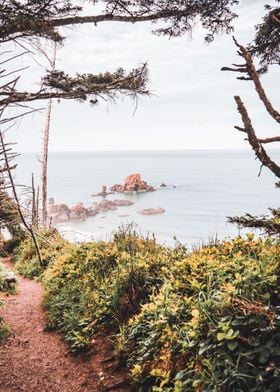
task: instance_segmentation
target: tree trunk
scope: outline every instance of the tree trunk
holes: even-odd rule
[[[43,143],[42,166],[42,179],[41,177],[42,185],[42,227],[46,227],[48,222],[47,221],[48,217],[47,214],[47,182],[48,160],[49,139],[50,121],[51,123],[52,102],[51,97],[48,102],[47,110],[46,115],[46,119],[43,137]],[[55,69],[56,57],[56,44],[54,44],[54,51],[52,60],[50,60],[51,69],[52,71]]]

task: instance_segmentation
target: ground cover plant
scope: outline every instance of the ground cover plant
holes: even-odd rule
[[[16,268],[17,272],[26,277],[33,279],[41,276],[42,272],[44,272],[47,267],[52,261],[58,257],[61,252],[66,252],[67,247],[71,245],[59,235],[56,230],[42,229],[37,237],[40,248],[42,260],[42,265],[40,264],[35,247],[30,237],[27,237],[23,240],[20,243],[16,248],[13,253],[13,258],[16,264]]]
[[[15,291],[15,287],[14,285],[10,285],[7,279],[5,279],[13,273],[0,261],[0,291],[6,292],[10,292],[10,293]]]
[[[226,241],[216,246],[205,247],[186,258],[170,266],[170,275],[158,293],[150,298],[150,302],[142,306],[141,311],[128,322],[122,333],[123,350],[132,375],[139,385],[150,385],[154,391],[277,391],[280,383],[280,310],[279,303],[280,251],[279,242],[270,240],[255,239],[251,234],[246,239],[238,238],[232,241]]]
[[[119,327],[127,322],[131,316],[139,312],[141,305],[149,300],[151,294],[158,291],[164,281],[171,258],[179,258],[186,254],[186,249],[179,250],[171,255],[170,249],[159,246],[154,240],[143,239],[132,233],[118,232],[110,242],[87,243],[69,248],[69,252],[64,254],[57,258],[44,274],[43,280],[46,289],[45,306],[49,315],[50,325],[56,326],[63,334],[73,351],[87,346],[93,333],[103,327],[117,331]]]
[[[0,317],[0,342],[6,339],[9,333],[9,329],[8,325],[7,325],[2,317]],[[4,305],[4,301],[0,300],[0,307],[1,309]]]
[[[49,319],[49,327],[56,328],[62,333],[72,352],[90,346],[95,334],[100,331],[115,336],[115,346],[121,362],[126,365],[138,391],[277,391],[280,381],[280,317],[279,294],[280,268],[280,240],[256,238],[252,235],[207,246],[189,253],[181,244],[172,249],[157,244],[155,240],[141,238],[134,233],[121,231],[109,242],[70,244],[58,238],[64,245],[43,269],[35,269],[31,275],[39,274],[45,287],[45,305]],[[27,241],[18,251],[18,268],[24,265],[22,255],[29,256],[32,261],[35,253],[25,251],[32,243]]]
[[[13,292],[15,291],[14,287],[10,287],[7,282],[5,278],[10,271],[6,268],[4,264],[0,262],[0,292]],[[9,328],[4,319],[0,316],[0,342],[3,340],[8,336],[9,332]],[[1,309],[4,305],[4,301],[0,299],[0,307]]]

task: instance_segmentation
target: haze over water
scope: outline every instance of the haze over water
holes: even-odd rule
[[[135,194],[117,194],[108,196],[109,199],[131,199],[135,204],[130,207],[120,207],[115,211],[102,213],[83,222],[68,222],[60,225],[60,230],[68,232],[68,238],[84,239],[109,239],[114,231],[121,225],[134,222],[143,234],[154,233],[159,242],[172,243],[174,236],[183,243],[196,243],[215,238],[222,239],[228,236],[236,236],[239,232],[236,226],[227,223],[227,216],[241,215],[247,212],[254,214],[267,213],[269,207],[279,207],[280,189],[275,187],[276,178],[264,167],[262,175],[258,177],[260,164],[255,160],[251,150],[228,151],[224,150],[195,150],[197,151],[137,152],[74,152],[50,153],[49,161],[48,197],[55,197],[55,202],[71,205],[81,201],[87,206],[102,199],[91,195],[100,191],[103,184],[109,187],[117,183],[123,183],[126,175],[139,172],[144,180],[157,188],[162,182],[169,186],[155,192]],[[36,153],[24,153],[18,158],[17,183],[30,184],[32,170],[38,182],[40,178],[40,166]],[[137,213],[140,209],[162,207],[167,211],[162,215],[144,216]],[[280,161],[280,151],[273,150],[273,156]]]

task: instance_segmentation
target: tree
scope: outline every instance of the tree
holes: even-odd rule
[[[50,0],[4,1],[0,4],[0,22],[1,26],[0,43],[11,42],[18,42],[23,39],[45,38],[59,42],[63,42],[63,36],[58,28],[62,26],[71,26],[79,24],[90,23],[96,24],[108,21],[134,23],[148,21],[156,22],[161,21],[165,24],[153,31],[159,35],[178,36],[191,31],[196,21],[200,19],[202,25],[207,31],[206,40],[211,41],[216,33],[232,31],[231,21],[237,16],[230,8],[239,2],[235,0],[222,0],[218,1],[200,0],[177,0],[170,2],[161,0],[103,1],[92,1],[93,8],[98,2],[104,7],[104,11],[96,15],[81,15],[82,9],[81,2],[65,0],[58,1]],[[107,73],[96,75],[82,75],[77,73],[76,77],[71,77],[62,71],[51,70],[43,80],[41,88],[34,92],[26,92],[18,91],[15,86],[10,84],[0,87],[0,106],[43,99],[56,98],[76,99],[85,100],[92,95],[91,103],[97,103],[99,98],[114,99],[119,93],[135,97],[139,94],[149,94],[146,88],[147,76],[147,67],[145,65],[127,73],[121,68],[112,73]]]
[[[280,123],[280,113],[271,103],[266,92],[261,83],[261,75],[267,72],[270,65],[280,65],[280,8],[267,5],[265,7],[267,12],[264,17],[262,23],[256,26],[256,35],[253,41],[247,48],[239,44],[235,38],[233,38],[237,48],[237,52],[244,62],[241,64],[233,64],[233,67],[223,67],[222,71],[232,71],[242,74],[237,79],[245,81],[252,81],[259,98],[270,116],[278,123]],[[235,128],[240,131],[246,133],[248,141],[262,165],[261,168],[265,166],[274,173],[276,177],[280,178],[280,165],[271,159],[263,145],[280,141],[280,135],[267,138],[261,138],[257,136],[247,109],[240,96],[235,96],[234,98],[243,123],[243,127],[236,126]],[[258,70],[254,63],[254,58],[259,60],[260,65]],[[280,3],[280,0],[276,0],[276,3]]]
[[[246,134],[248,138],[246,138],[254,151],[262,166],[265,166],[274,173],[276,177],[280,178],[280,166],[268,156],[263,144],[274,143],[280,141],[280,135],[267,138],[261,138],[257,136],[248,113],[248,111],[245,105],[239,96],[235,96],[234,98],[237,105],[237,109],[241,116],[243,124],[243,127],[235,126],[236,129]],[[262,85],[260,78],[260,74],[263,73],[263,69],[257,70],[254,64],[252,57],[247,49],[241,45],[234,39],[235,44],[238,49],[238,53],[246,63],[243,64],[233,65],[233,68],[227,67],[223,67],[221,70],[237,72],[243,75],[237,79],[248,81],[253,81],[256,91],[266,110],[273,119],[278,123],[280,123],[280,114],[274,107],[270,101]]]
[[[51,97],[48,101],[48,105],[47,107],[45,125],[43,133],[43,141],[42,166],[41,182],[42,202],[42,226],[46,228],[48,215],[47,210],[47,183],[48,161],[49,139],[50,126],[52,107],[52,101]],[[56,62],[57,43],[55,42],[54,44],[52,58],[47,57],[52,71],[54,71]]]
[[[244,81],[252,81],[259,98],[268,113],[275,122],[280,123],[280,111],[275,108],[271,102],[261,82],[261,75],[268,72],[270,65],[280,65],[280,8],[274,7],[268,5],[265,7],[268,12],[263,18],[263,22],[256,27],[256,35],[253,41],[247,48],[239,44],[234,37],[234,42],[237,48],[237,52],[244,62],[241,64],[233,64],[233,67],[223,67],[222,70],[236,72],[242,75],[237,78]],[[272,143],[280,142],[280,135],[264,138],[258,137],[256,133],[247,109],[240,96],[235,96],[234,98],[243,123],[243,127],[235,126],[236,129],[246,134],[246,138],[253,150],[257,158],[261,163],[260,176],[263,166],[267,167],[277,178],[280,178],[280,163],[275,162],[268,154],[264,145]],[[261,229],[267,234],[280,236],[280,209],[270,209],[271,215],[253,216],[247,213],[245,216],[228,217],[228,221],[243,227]],[[259,69],[254,65],[254,59],[259,60]],[[276,186],[280,187],[280,182],[276,182]],[[280,0],[276,1],[280,4]]]

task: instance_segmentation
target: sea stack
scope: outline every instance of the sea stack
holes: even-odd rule
[[[125,180],[123,185],[119,184],[116,184],[110,188],[111,190],[112,191],[120,193],[128,193],[136,191],[137,192],[148,192],[155,191],[155,189],[150,185],[146,182],[141,179],[141,175],[138,173],[134,173],[136,174],[131,174],[127,176]]]

